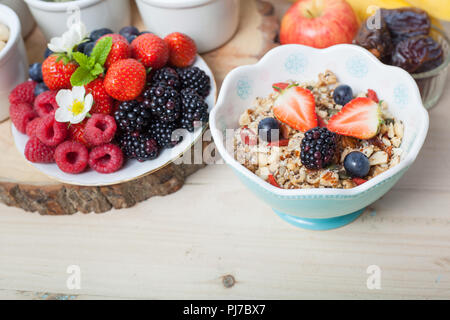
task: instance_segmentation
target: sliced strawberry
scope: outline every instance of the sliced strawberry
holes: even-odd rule
[[[369,180],[367,180],[360,178],[355,177],[351,179],[353,180],[352,181],[359,186],[360,185],[361,185],[367,182]]]
[[[272,147],[274,146],[281,147],[288,146],[289,142],[289,139],[282,139],[282,140],[270,142],[270,143],[267,145]]]
[[[247,145],[253,146],[257,144],[257,138],[256,134],[252,130],[245,126],[245,127],[242,128],[240,133],[242,142]]]
[[[327,126],[327,125],[323,118],[319,116],[317,116],[318,122],[318,126],[324,128],[328,127]]]
[[[272,185],[278,188],[280,188],[280,187],[273,175],[270,174],[268,177],[268,182]]]
[[[273,89],[277,92],[280,92],[286,89],[289,85],[288,83],[280,82],[281,83],[276,83],[272,85]]]
[[[333,132],[337,133],[341,135],[354,137],[360,139],[371,139],[378,133],[381,121],[381,113],[379,105],[371,99],[363,97],[354,99],[345,105],[342,110],[331,118],[328,123],[328,129]]]
[[[273,110],[275,117],[280,121],[297,130],[305,132],[318,126],[317,116],[315,109],[315,99],[311,91],[301,87],[296,86],[284,90],[276,99]]]
[[[367,97],[377,103],[379,102],[379,101],[378,97],[375,91],[371,89],[368,89],[367,93]]]

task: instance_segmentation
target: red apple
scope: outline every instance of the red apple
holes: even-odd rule
[[[351,6],[344,0],[300,0],[293,4],[282,19],[280,34],[280,40],[281,44],[290,44],[292,43],[301,44],[317,48],[325,48],[336,44],[347,43],[351,43],[357,33],[359,26],[358,20]]]

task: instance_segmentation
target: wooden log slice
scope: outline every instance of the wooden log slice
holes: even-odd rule
[[[155,196],[163,196],[177,191],[182,187],[187,177],[206,165],[204,164],[177,164],[171,163],[157,171],[132,181],[112,186],[96,187],[87,187],[62,184],[46,176],[30,165],[15,147],[11,132],[11,122],[7,120],[0,124],[0,149],[2,153],[0,160],[0,201],[6,205],[18,207],[30,212],[38,212],[44,215],[66,215],[78,212],[89,213],[93,212],[100,213],[114,209],[129,208],[140,202]],[[241,1],[241,14],[240,25],[233,39],[221,48],[208,53],[203,56],[215,74],[217,84],[219,89],[226,74],[236,66],[254,63],[271,48],[275,45],[274,40],[279,27],[272,5],[266,2],[258,0]],[[32,34],[26,39],[26,44],[30,63],[42,61],[46,45],[44,37],[37,27]],[[144,29],[141,19],[133,2],[133,22],[140,29]],[[203,148],[207,147],[211,142],[199,142]]]

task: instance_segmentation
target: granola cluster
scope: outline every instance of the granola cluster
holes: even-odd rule
[[[369,140],[362,140],[346,136],[339,136],[339,145],[338,156],[335,164],[320,170],[308,170],[302,164],[300,154],[302,140],[305,134],[281,123],[281,135],[289,142],[284,145],[271,144],[257,138],[258,124],[262,119],[274,116],[272,108],[279,92],[272,92],[267,98],[256,98],[253,107],[245,111],[240,117],[239,121],[240,129],[235,132],[234,141],[235,158],[248,169],[263,179],[285,189],[314,188],[342,188],[346,189],[356,187],[359,183],[347,174],[343,164],[346,156],[353,151],[360,151],[369,158],[371,168],[368,175],[365,179],[369,180],[399,163],[402,155],[401,145],[403,137],[404,128],[402,122],[396,119],[389,113],[387,104],[381,100],[382,122],[379,133],[373,138]],[[343,106],[336,104],[333,99],[333,91],[339,84],[337,79],[333,72],[327,71],[318,75],[318,82],[298,84],[302,87],[309,89],[315,97],[317,115],[327,124],[330,118],[341,110]],[[248,132],[255,134],[255,137],[249,137]],[[367,96],[363,93],[357,96]],[[288,82],[294,84],[293,80]]]

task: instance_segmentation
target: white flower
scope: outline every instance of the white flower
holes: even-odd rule
[[[55,113],[55,120],[59,122],[69,122],[72,124],[76,124],[82,122],[90,111],[94,101],[92,94],[85,95],[85,88],[82,86],[75,86],[70,90],[61,90],[57,93],[56,97],[56,101],[59,107]]]
[[[56,53],[71,53],[74,47],[82,42],[87,36],[86,26],[82,22],[74,23],[69,30],[64,33],[61,37],[53,37],[48,45],[48,48],[52,51]]]

